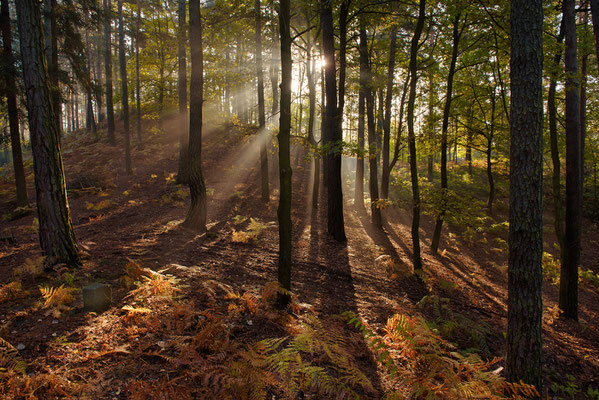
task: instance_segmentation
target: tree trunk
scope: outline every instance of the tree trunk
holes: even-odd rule
[[[581,56],[580,85],[580,104],[579,102],[580,110],[579,109],[580,117],[579,116],[580,123],[580,152],[581,168],[580,172],[581,176],[580,181],[580,187],[581,205],[584,192],[585,161],[585,154],[586,124],[586,112],[587,92],[586,85],[587,87],[588,59],[589,54],[584,48],[584,52]],[[586,34],[588,22],[588,12],[584,11],[582,15],[583,38],[586,38]]]
[[[307,32],[306,46],[307,62],[307,76],[308,86],[309,108],[308,131],[308,140],[310,144],[313,155],[312,160],[313,181],[312,192],[312,208],[313,210],[317,209],[318,204],[318,200],[320,180],[320,159],[317,150],[318,144],[315,137],[314,127],[316,104],[316,95],[314,63],[312,52],[313,45],[311,32]],[[309,11],[306,11],[306,23],[308,27],[311,22]]]
[[[186,44],[186,0],[179,0],[178,7],[178,27],[179,31],[178,46],[178,77],[179,123],[179,161],[178,166],[177,181],[182,184],[188,184],[189,180],[188,161],[188,139],[189,135],[188,130],[189,124],[187,105],[187,77]]]
[[[364,203],[364,150],[365,118],[365,97],[363,92],[360,88],[358,103],[358,129],[357,133],[358,153],[356,157],[356,166],[355,197],[354,204],[358,209],[363,210],[365,206]]]
[[[510,382],[523,381],[534,386],[542,394],[542,270],[541,266],[543,249],[542,230],[542,162],[543,99],[542,72],[543,56],[542,39],[543,17],[542,0],[511,0],[511,58],[510,62],[511,80],[510,128],[511,132],[510,163],[509,267],[508,272],[508,319],[506,375]]]
[[[434,99],[434,78],[433,73],[431,70],[429,73],[429,89],[427,130],[428,135],[427,174],[427,181],[433,183],[434,163]]]
[[[21,146],[15,81],[16,77],[12,48],[12,37],[11,24],[8,0],[1,0],[0,23],[0,29],[2,30],[3,46],[3,52],[2,57],[5,61],[5,70],[3,71],[8,115],[10,136],[17,197],[17,206],[22,207],[28,205],[28,198]]]
[[[100,88],[102,87],[102,72],[101,68],[102,50],[101,46],[103,41],[101,33],[97,32],[95,36],[96,52],[95,56],[97,76],[97,83],[98,89],[96,97],[97,101],[97,107],[98,123],[102,122],[105,116],[102,109],[102,92]]]
[[[368,139],[369,180],[370,204],[372,225],[380,229],[382,228],[382,219],[380,207],[378,205],[379,198],[378,185],[378,164],[376,158],[376,125],[374,113],[374,96],[372,86],[373,82],[373,78],[370,64],[368,48],[368,40],[365,26],[363,21],[360,20],[359,43],[360,81],[360,94],[364,99],[366,104]],[[362,107],[362,113],[361,118],[364,119]]]
[[[339,110],[337,106],[336,67],[335,67],[333,18],[331,4],[326,0],[322,0],[321,7],[322,40],[325,64],[326,118],[325,122],[326,127],[324,144],[329,146],[326,156],[327,170],[327,210],[328,232],[337,242],[346,242],[346,237],[344,229],[342,184],[341,179],[341,144],[342,139]]]
[[[45,59],[39,0],[19,0],[16,4],[24,81],[26,92],[31,142],[34,161],[34,166],[40,242],[47,264],[66,263],[72,266],[80,266],[81,262],[70,217],[61,156],[58,122],[54,114]]]
[[[272,40],[271,65],[270,72],[270,77],[272,89],[272,95],[273,101],[271,111],[271,118],[275,119],[274,118],[279,111],[279,62],[278,57],[280,57],[279,52],[280,50],[277,45],[279,40],[279,36],[276,31],[277,25],[277,21],[273,17]]]
[[[291,256],[292,248],[291,238],[292,224],[291,218],[292,174],[290,159],[291,104],[292,57],[291,52],[290,19],[290,0],[280,0],[279,20],[281,51],[281,67],[282,77],[280,107],[281,107],[278,138],[279,148],[279,165],[280,193],[279,204],[277,213],[279,225],[279,252],[278,281],[285,290],[290,291],[291,287],[291,278],[292,260]],[[290,301],[290,295],[282,294],[279,298],[279,305],[284,308]]]
[[[254,0],[255,15],[255,52],[256,66],[257,86],[258,108],[258,118],[259,126],[258,131],[260,146],[261,187],[261,200],[266,203],[270,201],[268,165],[267,142],[269,136],[266,130],[264,88],[263,68],[262,61],[262,40],[261,36],[262,24],[262,14],[260,0]]]
[[[119,58],[121,81],[122,109],[122,116],[124,127],[125,157],[125,167],[127,175],[132,175],[130,145],[129,118],[128,95],[126,62],[125,53],[124,29],[123,12],[123,0],[118,0],[118,19],[119,25],[118,29],[119,37]]]
[[[459,30],[460,12],[457,12],[453,20],[453,28],[452,55],[447,80],[446,91],[446,95],[444,107],[441,136],[441,161],[440,166],[441,188],[441,207],[436,222],[431,243],[431,252],[436,253],[438,249],[443,222],[445,217],[446,209],[448,183],[447,168],[447,156],[449,121],[453,92],[453,83],[457,62],[459,46],[459,42],[461,35],[461,31]]]
[[[202,153],[203,93],[204,80],[203,75],[203,46],[201,13],[199,1],[194,0],[189,2],[189,16],[191,59],[191,68],[189,126],[189,150],[188,154],[189,184],[191,204],[183,225],[202,232],[206,229],[206,188],[203,176],[201,151]]]
[[[580,262],[581,216],[582,201],[581,196],[581,156],[579,90],[577,55],[575,5],[574,0],[563,0],[563,25],[565,37],[566,99],[565,115],[566,123],[566,201],[565,224],[565,251],[561,269],[560,280],[559,306],[565,318],[577,320],[578,298],[578,270]]]
[[[113,146],[116,146],[115,131],[114,111],[113,100],[113,83],[112,78],[113,74],[112,70],[111,35],[111,25],[112,15],[111,0],[103,0],[104,14],[104,60],[106,83],[105,91],[106,103],[107,133],[109,143]]]
[[[93,136],[97,138],[97,129],[93,106],[92,75],[92,61],[91,63],[92,50],[89,38],[89,34],[86,30],[87,60],[87,68],[89,76],[89,82],[87,83],[86,94],[87,92],[86,126],[87,132],[91,132]]]
[[[141,107],[140,84],[140,74],[139,51],[139,41],[141,18],[141,0],[137,0],[137,9],[136,28],[135,49],[136,83],[136,123],[137,139],[138,143],[137,146],[139,150],[143,147],[142,143],[141,134]]]
[[[397,27],[395,24],[391,30],[391,40],[389,54],[389,58],[387,74],[385,105],[383,127],[383,145],[382,164],[381,193],[381,199],[387,199],[389,191],[390,167],[390,142],[391,120],[391,109],[393,94],[393,85],[395,66],[396,40],[397,38]]]
[[[548,95],[547,105],[549,122],[550,142],[552,165],[552,188],[554,207],[554,227],[560,251],[560,260],[564,260],[565,243],[563,199],[561,193],[561,165],[559,151],[557,124],[556,89],[557,89],[557,76],[562,54],[562,44],[564,36],[563,28],[560,28],[557,38],[558,45],[560,50],[556,52],[553,58]]]
[[[422,270],[422,264],[420,252],[419,232],[420,220],[420,197],[418,177],[417,160],[414,125],[414,114],[418,73],[417,57],[420,38],[424,25],[426,0],[419,0],[419,15],[414,34],[411,43],[409,68],[411,77],[408,105],[408,142],[410,158],[410,169],[412,186],[413,204],[413,211],[411,232],[413,244],[413,259],[414,271]]]
[[[493,93],[491,99],[491,117],[489,129],[487,138],[486,161],[486,168],[489,190],[487,206],[489,214],[493,216],[493,204],[495,196],[495,186],[494,179],[492,171],[492,150],[493,146],[495,117],[496,101],[495,93],[496,87],[493,87]]]

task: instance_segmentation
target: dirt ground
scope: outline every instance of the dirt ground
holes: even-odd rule
[[[204,127],[203,162],[208,193],[209,232],[200,234],[180,226],[188,207],[187,190],[174,184],[179,156],[175,121],[163,121],[164,133],[145,121],[142,149],[133,149],[133,176],[125,176],[123,151],[89,137],[64,138],[63,157],[75,234],[85,254],[82,270],[73,273],[78,288],[90,282],[104,282],[112,285],[114,306],[101,316],[82,312],[82,300],[77,298],[74,309],[58,318],[38,306],[40,286],[64,280],[63,269],[23,281],[23,288],[31,294],[26,298],[0,303],[0,337],[19,348],[19,353],[33,371],[76,363],[71,352],[68,357],[60,341],[83,347],[109,333],[128,293],[121,280],[128,258],[157,271],[166,268],[185,283],[184,298],[193,301],[204,296],[202,282],[214,280],[228,284],[240,292],[255,291],[276,279],[278,240],[276,221],[278,175],[271,154],[271,201],[265,205],[260,200],[260,171],[255,145],[233,128],[211,125]],[[293,294],[299,303],[310,305],[320,317],[352,310],[379,330],[396,312],[436,319],[435,310],[417,305],[425,295],[434,295],[447,300],[450,311],[484,328],[484,353],[489,357],[504,357],[507,308],[507,250],[498,247],[496,237],[507,240],[506,230],[470,241],[461,236],[458,229],[445,228],[439,254],[433,255],[429,249],[434,222],[425,215],[421,231],[423,265],[427,276],[423,281],[409,274],[411,262],[410,207],[389,207],[384,210],[384,232],[371,228],[368,215],[353,208],[353,187],[345,182],[347,246],[339,245],[327,237],[325,206],[314,213],[309,204],[311,193],[310,165],[298,147],[294,148],[293,191]],[[573,382],[580,388],[573,398],[582,398],[589,386],[599,390],[599,291],[590,285],[580,285],[580,323],[559,319],[557,304],[558,289],[549,279],[544,279],[544,369],[550,398],[569,398],[559,391]],[[35,230],[35,212],[20,218],[0,220],[0,285],[14,280],[14,270],[41,254]],[[112,358],[94,363],[97,375],[104,375],[101,392],[105,398],[120,398],[127,378],[143,376],[146,366],[139,364],[139,371],[117,372]],[[589,221],[583,240],[583,265],[599,274],[599,232]],[[233,242],[231,233],[245,228],[250,217],[271,225],[262,231],[258,239],[250,243]],[[0,182],[0,216],[13,213],[12,183],[3,178]],[[392,272],[374,261],[381,255],[390,256],[398,268]],[[546,226],[548,251],[554,253],[549,209]],[[364,364],[374,378],[381,372],[374,362]],[[34,196],[32,170],[28,165],[29,196]],[[506,204],[507,198],[500,196],[496,202]]]

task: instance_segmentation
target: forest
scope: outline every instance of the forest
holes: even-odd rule
[[[599,0],[0,0],[0,399],[599,399]]]

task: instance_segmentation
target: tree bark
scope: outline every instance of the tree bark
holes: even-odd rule
[[[291,53],[290,18],[290,0],[280,0],[279,19],[281,59],[281,84],[280,115],[278,139],[279,147],[279,163],[280,195],[277,213],[279,225],[279,253],[278,280],[281,286],[289,292],[291,288],[292,251],[291,234],[292,229],[291,212],[292,184],[292,172],[290,158],[291,107],[292,58]],[[279,305],[284,308],[290,301],[290,297],[287,293],[279,296]]]
[[[411,231],[413,246],[413,261],[414,271],[422,270],[422,264],[420,252],[419,232],[420,220],[420,195],[418,178],[417,159],[414,125],[414,113],[418,75],[417,60],[420,37],[424,26],[425,14],[426,0],[419,0],[419,15],[411,44],[409,68],[411,77],[408,104],[408,142],[410,158],[410,168],[412,187],[413,207],[412,224]]]
[[[104,62],[106,81],[105,91],[106,103],[107,135],[110,145],[114,146],[116,145],[115,132],[114,109],[113,102],[112,60],[111,45],[111,25],[112,15],[111,0],[103,0],[104,16]]]
[[[263,68],[262,59],[262,39],[261,35],[262,25],[262,14],[260,0],[254,0],[255,24],[255,51],[256,67],[257,85],[258,107],[258,118],[259,126],[258,131],[260,146],[261,189],[261,198],[263,202],[267,203],[270,199],[269,183],[268,162],[267,145],[268,133],[266,130],[264,88]]]
[[[452,53],[447,80],[446,91],[446,95],[444,107],[441,136],[441,161],[440,165],[441,187],[441,208],[437,217],[432,239],[431,242],[431,251],[435,254],[438,250],[442,227],[446,211],[447,191],[448,187],[447,164],[447,156],[449,121],[453,92],[453,82],[456,68],[461,32],[459,29],[459,23],[461,15],[458,11],[453,20],[452,43]]]
[[[199,0],[190,0],[189,5],[189,16],[191,59],[191,68],[189,124],[189,151],[188,155],[189,183],[191,202],[186,218],[183,224],[191,229],[202,231],[206,230],[206,188],[202,168],[202,154],[203,90],[204,81],[203,74],[203,49],[202,24]]]
[[[125,168],[127,176],[132,174],[131,161],[130,138],[130,134],[128,94],[128,89],[126,63],[125,52],[124,29],[123,12],[123,0],[118,0],[118,19],[119,25],[118,29],[119,37],[119,58],[121,82],[122,108],[122,116],[124,128],[125,161]]]
[[[10,136],[16,187],[17,203],[18,208],[28,205],[27,189],[23,161],[20,136],[15,79],[16,79],[16,74],[12,49],[12,36],[10,16],[8,0],[1,0],[0,23],[0,29],[2,30],[3,46],[2,58],[4,62],[3,75],[5,87],[5,94],[7,101],[7,106]]]
[[[179,111],[179,160],[177,178],[178,183],[187,184],[189,180],[188,161],[188,139],[189,135],[188,130],[189,124],[187,105],[187,72],[186,49],[186,0],[179,0],[178,7],[178,27],[179,31],[178,46],[178,89]]]
[[[342,186],[341,177],[341,144],[342,140],[339,109],[337,105],[336,70],[335,66],[333,18],[331,4],[328,0],[321,0],[321,15],[322,41],[325,64],[326,118],[325,122],[326,126],[324,142],[328,147],[326,156],[327,170],[327,209],[328,233],[338,242],[346,242],[346,237],[344,227]],[[341,108],[344,100],[340,100]]]
[[[566,99],[565,113],[566,125],[566,201],[565,224],[565,251],[561,269],[560,280],[559,306],[565,318],[577,320],[578,316],[578,270],[580,262],[581,216],[582,199],[581,192],[582,163],[581,156],[579,82],[578,78],[575,5],[575,0],[563,0],[563,25],[565,37]]]
[[[21,0],[16,2],[24,84],[26,93],[32,151],[33,152],[40,244],[47,259],[47,264],[64,263],[74,266],[82,265],[70,217],[61,156],[58,121],[54,114],[44,52],[43,33],[38,0]]]
[[[542,263],[543,244],[542,235],[542,166],[543,95],[542,76],[543,56],[542,39],[543,17],[542,0],[511,0],[511,52],[510,69],[511,83],[510,126],[511,134],[510,157],[510,204],[509,229],[508,310],[506,377],[511,382],[523,382],[533,385],[542,393]]]

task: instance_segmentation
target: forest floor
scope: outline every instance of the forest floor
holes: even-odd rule
[[[381,398],[394,384],[365,338],[347,328],[339,314],[349,310],[362,318],[375,333],[383,335],[387,321],[396,314],[427,319],[443,338],[456,344],[458,350],[472,349],[486,360],[504,356],[507,309],[507,229],[501,224],[507,216],[505,191],[500,190],[492,229],[466,237],[460,227],[445,227],[439,254],[429,252],[433,220],[424,215],[421,233],[424,274],[418,277],[411,272],[410,208],[394,206],[384,209],[384,232],[371,228],[368,214],[353,207],[353,185],[345,181],[347,245],[340,245],[327,237],[325,206],[313,213],[310,204],[310,164],[295,147],[293,175],[293,292],[295,307],[289,316],[264,311],[270,282],[276,281],[278,249],[276,221],[278,175],[270,163],[272,192],[269,204],[260,201],[260,175],[256,145],[240,128],[208,125],[204,128],[203,162],[208,193],[208,233],[198,233],[180,226],[188,207],[187,189],[176,184],[178,149],[175,120],[163,120],[160,126],[145,120],[142,149],[133,149],[133,176],[124,175],[123,151],[86,135],[63,139],[63,158],[69,191],[70,208],[76,236],[85,255],[81,271],[59,266],[50,272],[43,272],[34,213],[14,218],[14,195],[9,171],[0,176],[0,333],[0,374],[8,374],[8,354],[26,366],[26,376],[12,375],[0,393],[0,399],[29,395],[41,398],[211,398],[202,387],[234,385],[226,379],[243,374],[243,367],[226,364],[233,360],[247,360],[248,350],[243,353],[230,342],[244,345],[261,339],[288,336],[300,328],[281,327],[281,317],[291,325],[304,321],[314,327],[315,336],[334,327],[348,346],[362,375],[353,388],[363,398]],[[558,289],[548,274],[543,284],[543,329],[545,385],[550,398],[593,398],[593,389],[599,389],[599,288],[588,283],[580,284],[580,323],[560,319],[557,305]],[[85,313],[79,289],[92,282],[105,282],[113,287],[113,307],[102,314]],[[599,274],[599,231],[588,221],[583,239],[583,266]],[[553,253],[551,210],[547,206],[546,251]],[[63,299],[41,291],[40,287],[68,288]],[[195,326],[206,327],[207,321],[214,321],[212,333],[198,339]],[[34,195],[31,162],[27,163],[29,194]],[[286,398],[283,391],[267,391],[269,398]],[[219,364],[238,369],[226,377]],[[184,352],[196,341],[194,357]],[[399,388],[406,397],[414,395],[411,388]],[[334,398],[330,391],[310,398]],[[165,293],[177,303],[162,301]],[[150,284],[133,286],[135,280]]]

